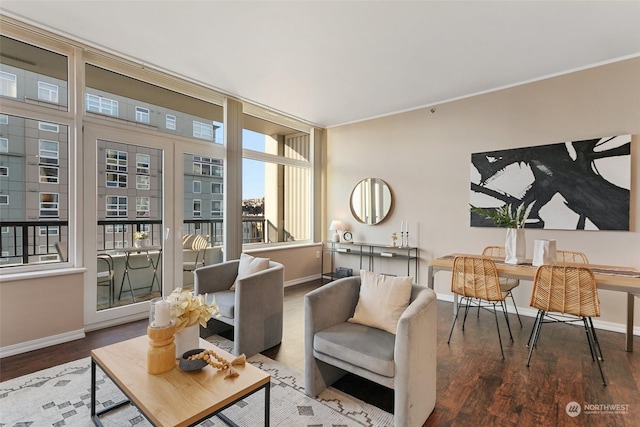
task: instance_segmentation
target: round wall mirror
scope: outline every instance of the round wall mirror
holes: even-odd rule
[[[356,220],[362,223],[372,225],[378,224],[383,221],[390,211],[392,206],[392,196],[390,188],[383,180],[376,178],[365,178],[356,185],[351,194],[350,203],[352,213]]]

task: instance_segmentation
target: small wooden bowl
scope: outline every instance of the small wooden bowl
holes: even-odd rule
[[[207,366],[207,362],[202,359],[192,360],[188,360],[188,357],[206,351],[203,349],[194,349],[188,351],[183,354],[179,362],[179,366],[182,370],[187,371],[195,371],[200,370],[206,366]]]

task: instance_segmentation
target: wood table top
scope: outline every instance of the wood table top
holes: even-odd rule
[[[176,367],[167,373],[154,375],[148,373],[146,363],[148,344],[148,337],[144,335],[140,337],[117,343],[91,351],[91,356],[102,370],[119,386],[154,425],[161,426],[186,426],[202,419],[266,384],[270,381],[270,375],[249,363],[235,367],[240,375],[229,379],[224,379],[227,371],[219,371],[210,366],[194,372],[186,372],[179,368],[176,360]],[[200,338],[200,348],[214,350],[218,355],[230,361],[234,359],[233,355]]]
[[[623,291],[637,294],[640,293],[640,271],[632,267],[595,264],[577,264],[563,263],[569,265],[588,267],[594,274],[598,288],[608,290]],[[506,264],[502,259],[491,257],[487,257],[496,261],[496,265],[499,274],[525,280],[533,280],[538,266],[533,266],[530,259],[522,264]],[[482,257],[481,255],[473,254],[463,254],[456,253],[437,258],[430,261],[430,266],[440,269],[451,269],[455,256],[469,256]]]

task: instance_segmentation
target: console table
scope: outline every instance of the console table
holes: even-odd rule
[[[367,269],[370,271],[374,271],[375,260],[383,258],[400,262],[405,262],[407,267],[407,276],[411,276],[411,270],[412,262],[414,265],[414,282],[418,283],[419,248],[415,247],[402,246],[393,246],[382,244],[356,242],[350,243],[325,241],[323,244],[323,253],[330,253],[330,271],[324,272],[325,267],[324,256],[322,257],[321,268],[321,278],[328,277],[330,281],[336,279],[335,268],[335,259],[336,255],[349,255],[359,257],[359,263],[360,269]]]

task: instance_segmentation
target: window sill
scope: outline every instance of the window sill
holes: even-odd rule
[[[4,282],[35,279],[46,277],[80,274],[86,273],[87,269],[85,268],[78,268],[70,267],[68,268],[37,270],[25,271],[1,275],[1,281]]]

